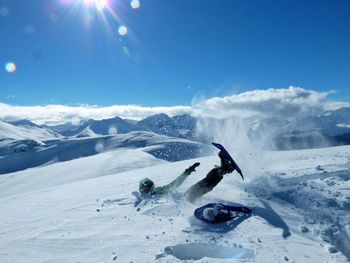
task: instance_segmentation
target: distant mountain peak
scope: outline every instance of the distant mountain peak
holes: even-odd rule
[[[24,119],[21,120],[8,122],[9,123],[16,126],[27,126],[40,127],[40,126],[28,120]]]

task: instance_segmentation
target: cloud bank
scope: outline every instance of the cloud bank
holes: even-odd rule
[[[347,103],[335,102],[328,99],[330,92],[319,92],[296,87],[291,87],[284,89],[277,89],[257,90],[249,91],[224,97],[217,97],[205,99],[194,98],[191,106],[155,107],[147,107],[135,105],[119,105],[104,107],[84,105],[76,106],[53,105],[41,106],[16,106],[0,103],[0,120],[5,121],[11,121],[25,119],[29,120],[37,124],[55,125],[70,122],[75,123],[79,120],[92,119],[105,119],[117,116],[124,118],[139,120],[152,115],[162,113],[170,115],[192,114],[198,117],[205,117],[224,118],[232,116],[238,116],[242,117],[254,115],[294,117],[320,114],[324,111],[350,105]]]
[[[0,120],[7,121],[12,121],[26,119],[38,124],[54,125],[72,122],[77,124],[77,120],[93,119],[98,120],[112,118],[118,116],[118,117],[139,120],[152,115],[162,113],[168,114],[169,116],[190,113],[192,111],[191,107],[185,106],[163,107],[145,107],[133,105],[118,105],[106,107],[91,106],[87,105],[75,106],[54,105],[40,106],[13,106],[0,103]]]
[[[194,111],[213,117],[220,117],[225,118],[231,116],[238,116],[247,117],[253,115],[271,116],[294,117],[313,115],[319,114],[327,110],[335,109],[344,106],[349,106],[349,104],[338,102],[328,100],[328,96],[334,91],[324,92],[319,92],[292,86],[286,89],[277,89],[257,90],[249,91],[235,95],[223,97],[216,97],[204,100],[194,100]]]
[[[205,139],[206,142],[218,141],[227,146],[231,152],[236,153],[242,163],[246,163],[249,158],[249,153],[256,150],[267,149],[274,149],[278,148],[275,141],[282,127],[296,120],[304,119],[307,117],[321,115],[324,111],[333,110],[350,105],[347,103],[332,101],[327,97],[334,91],[324,92],[319,92],[296,87],[290,87],[285,89],[273,89],[248,91],[243,93],[224,97],[217,97],[208,99],[196,100],[193,106],[194,111],[201,116],[197,123],[197,132],[200,137]],[[249,168],[245,166],[245,171]],[[319,136],[318,140],[323,137]]]

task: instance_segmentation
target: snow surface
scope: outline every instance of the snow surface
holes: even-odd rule
[[[194,183],[203,178],[214,165],[219,163],[217,156],[199,158],[178,162],[169,163],[160,160],[138,149],[116,150],[60,163],[48,164],[44,167],[37,167],[14,173],[0,175],[0,262],[211,262],[348,262],[350,258],[350,195],[350,146],[297,151],[275,152],[256,152],[236,157],[247,179],[243,182],[237,173],[225,176],[224,180],[211,192],[203,197],[198,203],[192,204],[181,198],[183,192]],[[198,160],[201,164],[195,173],[191,174],[182,186],[170,196],[148,201],[137,207],[133,205],[134,198],[131,193],[137,189],[139,180],[147,176],[160,185],[170,182],[186,168]],[[253,215],[228,223],[215,225],[203,224],[192,216],[195,208],[209,202],[236,203],[244,204],[253,209]]]
[[[125,149],[121,149],[102,153],[98,155],[89,156],[85,158],[80,158],[67,162],[60,162],[40,167],[12,173],[5,176],[0,176],[0,182],[1,188],[0,197],[8,196],[19,193],[24,193],[46,188],[93,178],[137,169],[167,162],[156,158],[138,149],[129,150]]]
[[[208,155],[208,146],[200,143],[184,139],[176,138],[149,132],[136,131],[124,134],[119,134],[112,136],[105,136],[81,138],[76,138],[49,140],[41,142],[37,142],[33,140],[15,140],[7,139],[0,142],[0,174],[10,173],[55,162],[62,162],[97,154],[115,149],[128,148],[138,148],[158,158],[170,161],[175,161],[187,159],[202,155]]]
[[[7,123],[0,121],[0,140],[5,139],[22,139],[43,140],[59,138],[62,138],[62,136],[56,133],[49,129],[39,127],[33,124],[34,125],[21,125],[17,126]]]

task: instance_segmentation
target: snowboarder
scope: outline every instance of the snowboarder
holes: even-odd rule
[[[142,196],[159,196],[168,194],[170,191],[180,186],[191,173],[195,171],[196,167],[197,167],[201,164],[200,163],[196,163],[186,169],[183,173],[170,183],[166,185],[162,186],[155,187],[155,186],[154,182],[150,179],[149,178],[145,178],[139,182],[139,191],[140,192]]]
[[[223,178],[224,174],[232,173],[235,169],[222,152],[220,151],[218,155],[221,161],[221,165],[214,168],[208,173],[206,177],[195,184],[188,189],[185,193],[186,198],[191,202],[195,202],[199,198],[205,194],[211,191]],[[182,174],[169,184],[160,187],[156,187],[153,181],[148,178],[141,180],[139,184],[139,191],[142,196],[156,196],[165,195],[176,188],[180,186],[185,180],[201,163],[196,162],[185,170]]]

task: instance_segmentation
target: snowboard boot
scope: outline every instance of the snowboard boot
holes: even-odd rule
[[[220,168],[224,171],[228,173],[232,173],[235,169],[228,159],[226,158],[225,154],[221,151],[219,151],[218,155],[221,161],[221,166]]]

